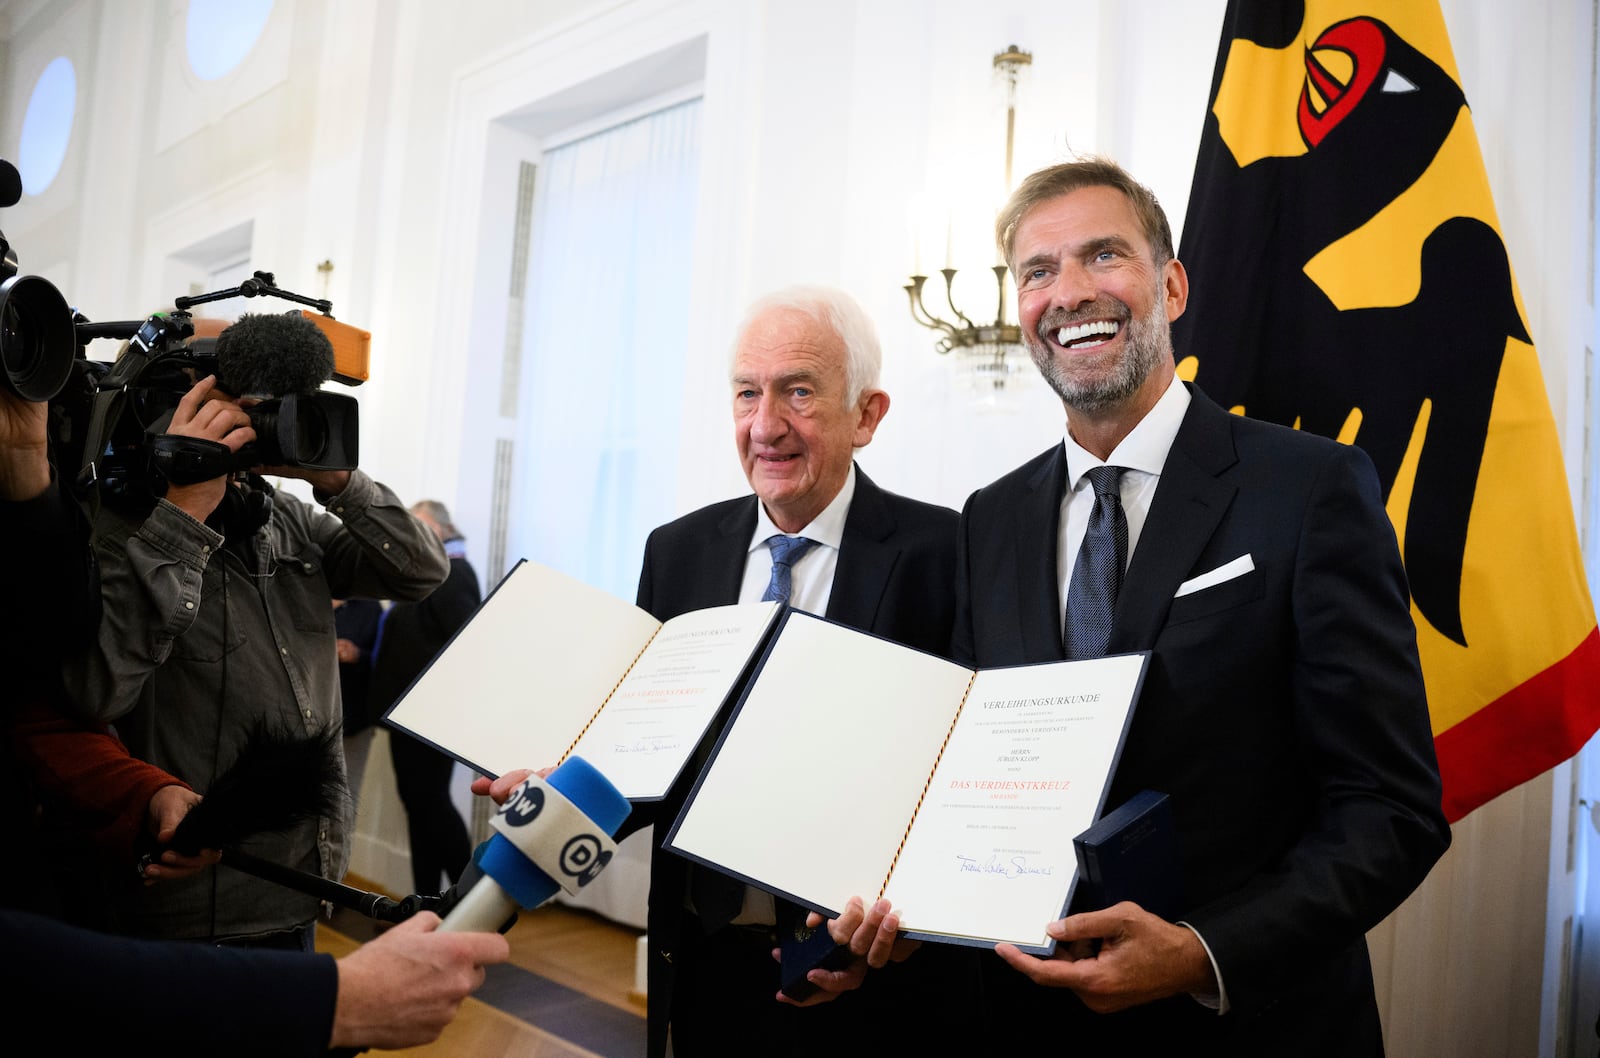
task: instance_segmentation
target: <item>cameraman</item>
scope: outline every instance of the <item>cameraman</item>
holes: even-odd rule
[[[0,1016],[7,1024],[46,1028],[52,1048],[74,1051],[128,1046],[175,1055],[317,1055],[329,1047],[406,1047],[432,1042],[483,978],[483,966],[507,958],[506,941],[492,934],[432,933],[433,915],[420,915],[343,958],[222,949],[108,937],[15,909],[8,899],[0,910]],[[26,402],[0,386],[0,552],[9,558],[10,605],[0,612],[0,660],[13,683],[1,724],[13,730],[17,703],[49,695],[55,659],[74,639],[93,635],[98,598],[85,547],[87,528],[75,506],[55,487],[47,457],[46,404]],[[137,762],[100,726],[71,732],[65,722],[53,725],[53,739],[76,738],[105,768],[77,779],[77,795],[115,814],[155,816],[150,788],[182,789],[152,767]],[[28,827],[26,803],[8,794],[2,807],[13,834]],[[30,769],[42,769],[50,763],[26,758],[39,741],[28,737],[14,745]],[[17,778],[9,754],[0,756],[0,785],[10,786]],[[92,997],[82,990],[85,980],[97,981]]]
[[[99,569],[102,618],[91,646],[68,657],[63,672],[70,697],[84,716],[115,724],[133,754],[185,780],[202,794],[253,739],[316,736],[340,721],[332,598],[346,595],[423,599],[450,570],[441,544],[388,489],[359,471],[271,467],[257,471],[310,481],[327,514],[290,495],[275,492],[257,473],[227,473],[193,485],[168,484],[163,495],[106,495],[92,522],[92,550]],[[318,900],[221,866],[204,874],[152,887],[128,886],[124,911],[130,928],[139,935],[311,950]],[[243,850],[283,866],[338,881],[347,866],[351,811],[341,763],[331,782],[341,796],[320,818],[246,843]],[[244,400],[223,392],[211,376],[194,383],[175,407],[168,434],[219,443],[235,454],[255,438]]]

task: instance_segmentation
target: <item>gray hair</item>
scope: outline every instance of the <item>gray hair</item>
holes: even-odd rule
[[[874,322],[851,295],[840,289],[818,285],[794,285],[774,291],[759,298],[749,306],[737,329],[730,360],[730,365],[746,333],[759,317],[775,308],[797,311],[834,333],[844,345],[848,402],[853,407],[865,391],[878,389],[882,358],[881,348]]]
[[[447,507],[441,502],[436,500],[421,500],[412,505],[411,512],[425,516],[439,527],[443,540],[463,539],[465,537],[454,524]]]

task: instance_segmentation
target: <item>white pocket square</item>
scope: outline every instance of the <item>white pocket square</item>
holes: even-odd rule
[[[1175,592],[1174,598],[1181,597],[1216,585],[1243,575],[1255,569],[1251,555],[1247,553],[1207,572],[1182,583]]]

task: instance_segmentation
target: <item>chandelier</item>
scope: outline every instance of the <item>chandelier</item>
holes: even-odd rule
[[[1020,326],[1007,321],[1006,264],[992,265],[996,289],[996,308],[992,322],[976,322],[956,306],[953,289],[957,269],[948,265],[939,271],[944,281],[944,301],[955,320],[948,320],[929,308],[924,300],[928,275],[914,273],[906,286],[912,318],[919,324],[939,333],[934,347],[939,354],[954,354],[958,369],[980,401],[993,402],[1026,371],[1031,359],[1022,343]],[[1007,100],[1004,186],[1007,192],[1011,189],[1017,85],[1020,72],[1032,62],[1031,54],[1013,45],[993,57],[993,67],[1005,82]]]

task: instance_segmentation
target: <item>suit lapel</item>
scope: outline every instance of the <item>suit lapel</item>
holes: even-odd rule
[[[735,506],[718,524],[714,538],[708,542],[709,552],[706,567],[709,572],[704,583],[693,586],[698,604],[690,609],[738,603],[751,541],[757,518],[757,497],[751,495]]]
[[[877,615],[894,566],[900,555],[900,547],[889,542],[896,528],[896,524],[880,489],[858,467],[856,489],[848,511],[826,615],[829,619],[861,630],[871,630]]]
[[[1057,544],[1061,503],[1065,487],[1066,468],[1064,445],[1057,445],[1027,482],[1026,491],[1015,512],[1016,523],[1015,548],[1011,558],[1017,594],[1018,618],[1023,644],[1023,657],[1044,660],[1064,659],[1061,622],[1062,614],[1057,563]]]
[[[1237,486],[1220,480],[1220,475],[1237,462],[1227,413],[1191,386],[1192,400],[1166,461],[1137,547],[1124,578],[1109,648],[1114,653],[1152,648],[1165,619],[1177,588],[1193,568],[1199,554],[1216,529],[1237,491]]]

